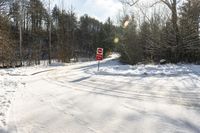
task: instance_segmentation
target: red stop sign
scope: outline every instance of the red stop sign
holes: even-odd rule
[[[97,48],[97,54],[99,54],[103,55],[103,48]]]
[[[103,55],[97,54],[96,57],[97,62],[98,61],[103,60]]]
[[[98,61],[103,60],[103,48],[97,48],[96,60]]]

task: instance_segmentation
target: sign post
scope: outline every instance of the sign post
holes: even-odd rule
[[[96,59],[98,62],[98,70],[99,72],[100,62],[102,59],[103,61],[103,48],[97,48]]]
[[[100,62],[100,61],[98,61],[98,70],[99,72]]]

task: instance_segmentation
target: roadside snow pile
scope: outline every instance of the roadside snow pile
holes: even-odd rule
[[[86,73],[100,75],[109,75],[128,76],[139,76],[144,75],[152,76],[161,75],[166,76],[190,74],[195,74],[199,75],[200,73],[200,65],[188,64],[180,64],[176,65],[174,64],[156,65],[150,65],[152,64],[146,65],[143,64],[139,65],[128,65],[120,63],[119,60],[120,55],[116,53],[113,53],[110,58],[104,59],[100,64],[100,71],[97,71],[98,63],[99,62],[94,62],[94,66],[93,64],[92,67],[88,67],[84,69]]]
[[[35,66],[33,67],[28,67],[14,68],[4,69],[0,70],[0,75],[4,75],[19,76],[27,76],[39,71],[41,71],[47,69],[47,67]]]
[[[126,65],[122,64],[116,60],[113,60],[106,64],[103,64],[105,63],[100,64],[100,70],[101,71],[97,72],[97,65],[92,68],[93,69],[89,69],[85,72],[92,74],[103,75],[111,75],[132,76],[147,75],[151,76],[158,75],[164,75],[168,76],[173,75],[180,75],[193,73],[198,74],[200,74],[200,66],[198,65],[184,65],[180,64],[180,65],[169,64],[163,65],[133,65],[135,66],[130,65]]]
[[[0,77],[0,127],[2,127],[6,125],[6,119],[8,110],[11,104],[13,99],[14,99],[14,95],[17,89],[21,83],[20,82],[19,78],[14,78],[10,76],[6,75],[2,76],[1,74]]]
[[[35,75],[40,73],[49,71],[60,68],[72,65],[79,64],[81,63],[79,62],[73,63],[75,62],[69,63],[65,63],[55,62],[57,61],[51,62],[53,63],[49,65],[46,61],[44,63],[43,61],[40,65],[28,66],[20,67],[16,68],[0,69],[0,76],[3,75],[18,76],[28,76]]]
[[[53,63],[50,65],[44,65],[30,66],[26,67],[12,68],[4,69],[0,69],[0,75],[4,75],[19,76],[27,76],[36,74],[41,72],[48,71],[54,69],[56,68],[54,67],[62,67],[67,65],[63,63]]]

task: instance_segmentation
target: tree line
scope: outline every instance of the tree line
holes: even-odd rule
[[[40,64],[40,60],[50,60],[54,59],[63,62],[70,62],[70,60],[74,58],[76,61],[80,57],[94,58],[96,53],[96,47],[103,47],[106,54],[114,48],[114,44],[113,39],[116,34],[116,27],[109,17],[106,22],[103,23],[96,19],[91,17],[86,14],[78,18],[72,6],[69,10],[60,9],[56,4],[53,9],[48,8],[48,3],[45,3],[45,1],[37,0],[0,0],[0,66],[13,66],[25,64],[27,65]]]
[[[200,0],[153,0],[155,1],[151,6],[151,8],[158,5],[158,4],[166,7],[168,12],[156,11],[151,10],[151,15],[147,14],[145,10],[142,9],[142,6],[136,6],[140,0],[120,0],[125,7],[125,9],[129,7],[140,8],[140,15],[137,19],[135,11],[130,13],[125,12],[120,16],[118,25],[114,25],[111,19],[109,18],[103,23],[96,19],[91,17],[86,14],[78,18],[72,6],[69,10],[60,9],[56,4],[51,10],[45,1],[37,0],[0,0],[0,67],[15,66],[39,64],[41,60],[49,60],[49,64],[53,60],[57,60],[63,62],[69,62],[73,59],[77,61],[79,57],[95,58],[96,50],[97,47],[103,47],[106,54],[113,50],[118,51],[121,55],[121,61],[131,64],[157,62],[163,59],[170,63],[176,63],[180,62],[189,63],[200,63]]]
[[[121,42],[119,46],[119,50],[121,54],[121,60],[128,63],[133,64],[140,62],[148,63],[151,62],[159,62],[163,59],[170,63],[176,63],[180,62],[189,63],[200,63],[200,0],[187,0],[183,1],[179,0],[155,0],[155,3],[150,6],[152,7],[158,5],[158,4],[166,6],[169,12],[169,13],[164,12],[160,11],[159,12],[153,11],[150,16],[146,14],[144,10],[139,11],[143,14],[140,17],[144,18],[144,20],[139,22],[134,13],[124,14],[120,22],[121,24],[121,33],[120,31]],[[119,0],[126,6],[132,6],[136,8],[136,4],[141,0],[133,1],[135,0]],[[164,20],[163,14],[166,16]],[[126,26],[127,22],[129,24]]]

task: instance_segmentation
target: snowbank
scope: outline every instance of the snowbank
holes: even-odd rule
[[[186,65],[182,64],[178,65],[171,64],[161,65],[126,65],[122,64],[115,60],[113,60],[106,64],[103,64],[105,63],[100,64],[100,71],[98,72],[96,66],[95,66],[92,68],[87,70],[86,72],[91,74],[104,75],[112,75],[131,76],[137,76],[146,75],[150,76],[161,75],[166,76],[179,75],[195,73],[196,74],[200,74],[200,66],[198,65]]]

